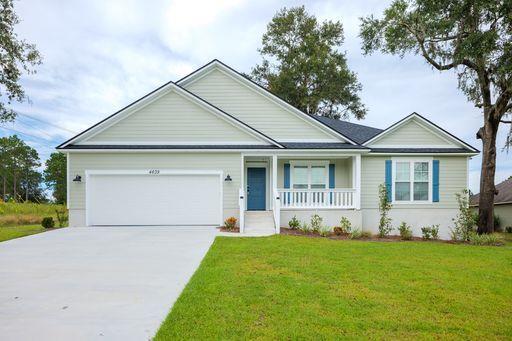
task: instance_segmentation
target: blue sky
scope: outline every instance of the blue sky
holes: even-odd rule
[[[247,72],[261,59],[257,51],[267,24],[279,8],[304,4],[309,12],[316,15],[320,20],[340,20],[344,25],[346,40],[343,48],[347,54],[349,67],[356,72],[363,87],[361,97],[369,109],[368,117],[359,123],[384,128],[414,111],[418,112],[479,149],[482,145],[474,136],[482,122],[481,111],[470,104],[457,88],[457,79],[454,73],[433,71],[419,56],[400,57],[379,54],[363,57],[359,36],[359,17],[371,14],[380,15],[389,1],[313,1],[309,2],[260,0],[256,1],[232,0],[210,1],[156,1],[114,0],[65,1],[55,0],[20,0],[15,4],[22,21],[16,30],[20,36],[36,44],[44,58],[37,74],[24,77],[23,83],[31,102],[14,106],[21,113],[48,121],[61,128],[44,124],[22,115],[16,123],[3,126],[30,134],[23,136],[40,154],[44,161],[57,145],[72,135],[71,131],[79,132],[169,80],[176,80],[215,58],[219,59],[240,71]],[[496,182],[502,181],[512,174],[512,156],[501,150],[505,140],[507,127],[503,126],[499,134]],[[470,161],[470,189],[478,193],[480,157],[476,157]],[[0,128],[0,136],[13,132]]]

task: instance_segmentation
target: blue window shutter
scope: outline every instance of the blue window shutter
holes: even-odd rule
[[[284,165],[284,188],[290,188],[290,164],[286,163]]]
[[[329,188],[335,188],[335,165],[333,164],[329,164]]]
[[[387,194],[388,201],[392,202],[392,161],[390,160],[386,160],[385,163],[385,182]]]
[[[439,160],[433,160],[433,179],[432,198],[433,202],[439,202]]]

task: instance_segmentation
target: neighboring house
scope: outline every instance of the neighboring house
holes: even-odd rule
[[[498,191],[498,194],[494,196],[494,215],[499,217],[500,223],[500,227],[504,230],[508,227],[512,227],[512,176],[510,178],[502,182],[495,186]],[[475,207],[476,211],[478,209],[479,199],[479,193],[471,197],[471,206]]]
[[[383,130],[352,123],[307,115],[221,62],[214,60],[175,83],[169,82],[57,147],[68,156],[68,203],[71,226],[120,225],[221,225],[225,218],[234,216],[240,219],[241,231],[246,232],[245,219],[251,216],[251,211],[267,211],[273,230],[277,232],[295,215],[300,219],[309,221],[311,215],[317,212],[328,226],[336,226],[343,215],[356,227],[376,233],[379,220],[378,203],[378,186],[386,182],[393,205],[391,216],[396,227],[402,220],[412,225],[415,235],[421,235],[420,227],[440,223],[442,236],[448,237],[448,228],[457,212],[455,194],[468,187],[468,160],[478,154],[477,150],[418,114],[414,113]]]

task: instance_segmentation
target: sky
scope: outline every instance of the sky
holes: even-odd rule
[[[341,0],[300,2],[296,1],[240,0],[195,1],[90,0],[86,1],[36,0],[18,0],[15,5],[22,22],[15,28],[19,36],[36,45],[43,56],[43,64],[37,67],[37,74],[23,76],[22,83],[31,102],[13,106],[21,114],[15,124],[3,124],[4,129],[0,128],[0,136],[10,135],[15,131],[26,133],[22,137],[38,151],[43,161],[48,158],[58,144],[116,111],[170,80],[177,80],[203,65],[216,58],[239,71],[248,73],[262,59],[257,50],[261,45],[261,38],[274,14],[281,8],[302,5],[320,20],[340,21],[344,26],[345,40],[342,50],[346,51],[349,68],[356,73],[363,88],[360,94],[362,101],[370,110],[364,120],[354,122],[384,129],[412,112],[417,112],[479,149],[482,143],[474,137],[483,122],[480,109],[475,108],[457,88],[457,78],[454,73],[433,71],[420,56],[399,57],[377,53],[363,57],[359,36],[359,18],[372,14],[379,16],[390,1],[371,0],[359,1]],[[496,181],[500,182],[512,175],[512,154],[502,150],[505,140],[507,127],[503,125],[499,133]],[[470,190],[478,193],[481,159],[478,155],[470,161]]]

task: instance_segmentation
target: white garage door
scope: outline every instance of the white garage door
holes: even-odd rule
[[[196,173],[192,174],[168,173],[157,171],[159,174],[150,174],[146,172],[138,174],[88,174],[86,182],[87,210],[87,225],[219,225],[221,221],[221,177],[219,173]]]

